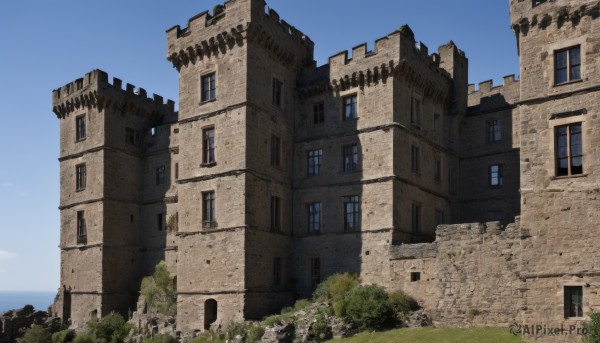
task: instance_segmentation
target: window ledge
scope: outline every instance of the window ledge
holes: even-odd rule
[[[211,99],[202,101],[200,101],[199,105],[202,105],[214,102],[215,102],[218,100],[215,98]]]
[[[582,83],[584,81],[582,77],[581,79],[569,81],[561,83],[556,83],[552,86],[555,87],[559,87],[569,85],[580,83]]]
[[[566,179],[583,178],[588,177],[589,174],[585,173],[583,174],[570,175],[562,176],[555,176],[551,177],[551,180],[561,180]]]
[[[85,191],[85,187],[83,188],[76,189],[76,191],[77,193]]]
[[[85,141],[87,137],[83,137],[85,138],[77,139],[76,139],[75,143],[77,143]]]
[[[217,165],[217,162],[210,162],[208,163],[202,163],[199,165],[203,168],[211,168]]]

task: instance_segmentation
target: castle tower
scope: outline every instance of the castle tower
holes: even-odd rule
[[[306,36],[280,19],[275,10],[266,12],[264,0],[232,0],[215,8],[212,14],[204,12],[192,18],[184,30],[177,26],[168,31],[168,58],[180,73],[180,105],[179,138],[181,142],[178,187],[179,229],[177,274],[178,280],[178,328],[184,331],[202,330],[246,318],[257,319],[291,302],[291,238],[293,122],[295,114],[295,90],[297,77],[301,69],[312,61],[313,43]]]
[[[523,313],[525,322],[534,322],[575,324],[593,311],[599,299],[596,291],[600,285],[599,268],[597,261],[597,225],[600,220],[598,191],[600,163],[600,153],[597,148],[600,137],[600,104],[600,73],[598,66],[600,36],[598,25],[600,10],[598,1],[572,0],[547,1],[543,0],[521,1],[511,0],[511,22],[516,35],[520,58],[521,90],[518,110],[521,156],[521,218],[522,236],[531,238],[524,241],[521,276],[525,281],[524,291],[525,305]]]
[[[60,120],[61,230],[61,287],[53,311],[65,321],[71,320],[74,327],[82,327],[90,318],[103,316],[112,311],[118,311],[125,314],[133,307],[137,298],[143,254],[140,237],[144,228],[140,219],[143,208],[143,181],[141,177],[146,161],[144,154],[146,137],[151,128],[162,124],[177,121],[173,102],[163,103],[162,97],[146,98],[146,91],[128,84],[125,91],[121,89],[121,81],[116,79],[110,84],[106,73],[96,70],[76,81],[53,91],[53,111]]]

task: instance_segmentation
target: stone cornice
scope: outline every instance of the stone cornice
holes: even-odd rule
[[[219,54],[223,54],[233,49],[237,46],[243,46],[243,42],[247,37],[248,24],[245,26],[241,24],[232,28],[228,31],[224,31],[214,36],[201,41],[197,43],[190,42],[187,46],[183,47],[178,51],[171,53],[167,58],[179,72],[182,66],[187,66],[191,63],[194,64],[198,61],[215,56]]]
[[[448,106],[450,97],[450,81],[448,81],[448,87],[444,89],[436,86],[436,82],[434,82],[417,71],[405,60],[398,61],[391,60],[387,63],[382,63],[381,65],[347,74],[343,76],[332,79],[327,83],[318,83],[314,85],[309,85],[304,87],[299,90],[300,95],[305,98],[325,92],[334,92],[345,91],[357,87],[361,89],[377,85],[380,83],[385,83],[391,78],[409,83],[422,91],[424,96],[430,98],[437,103]]]
[[[549,7],[540,6],[540,9],[546,8],[549,10],[544,13],[538,13],[534,14],[530,17],[521,17],[513,22],[512,25],[513,30],[517,35],[521,33],[526,36],[531,28],[537,27],[544,30],[554,22],[560,29],[568,20],[576,27],[584,16],[588,16],[596,20],[600,15],[600,0],[593,5],[567,6],[558,7],[554,6],[547,6]]]

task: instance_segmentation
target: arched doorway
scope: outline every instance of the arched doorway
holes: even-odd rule
[[[217,319],[217,315],[218,305],[216,300],[212,299],[209,299],[205,301],[204,310],[204,328],[205,330],[209,330],[212,323],[213,324]]]

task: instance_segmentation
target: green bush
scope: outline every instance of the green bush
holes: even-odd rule
[[[258,325],[252,325],[247,332],[246,343],[251,343],[260,342],[265,333],[265,328],[262,327]]]
[[[351,290],[358,286],[360,282],[357,276],[346,273],[342,274],[335,274],[329,277],[318,286],[313,295],[313,298],[318,301],[328,301],[332,304],[334,311],[337,316],[343,316],[345,303],[344,299]]]
[[[52,343],[52,334],[41,326],[37,325],[33,325],[31,328],[27,329],[23,337],[17,339],[17,343]]]
[[[407,314],[420,308],[417,302],[411,297],[406,295],[403,291],[399,290],[388,294],[389,298],[389,304],[394,314],[396,319],[400,321],[404,320]]]
[[[306,309],[311,303],[311,301],[306,299],[300,299],[295,302],[293,309],[295,311],[300,311]]]
[[[329,325],[324,315],[319,313],[316,317],[316,321],[309,326],[308,337],[308,342],[324,342],[328,340],[333,338],[332,328]]]
[[[220,334],[212,331],[208,331],[203,333],[202,333],[190,341],[189,343],[224,343],[226,342],[223,334]]]
[[[99,320],[93,320],[87,323],[87,332],[90,336],[93,342],[98,343],[122,343],[132,329],[131,325],[127,324],[124,318],[120,314],[112,313]],[[77,341],[78,335],[75,341]],[[75,343],[81,343],[80,341]]]
[[[233,341],[237,336],[241,337],[241,343],[252,343],[256,342],[260,340],[264,334],[265,330],[261,327],[257,325],[240,323],[234,323],[230,325],[225,334],[225,340],[229,341]]]
[[[74,330],[66,329],[52,334],[52,342],[55,343],[68,343],[73,341],[76,335]]]
[[[172,336],[169,334],[160,334],[153,337],[145,337],[142,342],[143,343],[176,343],[176,339]]]
[[[94,343],[94,341],[91,335],[87,333],[83,332],[76,335],[75,340],[74,338],[73,343]]]
[[[591,343],[600,343],[600,313],[592,313],[588,316],[590,317],[590,321],[586,321],[584,324],[584,328],[588,329],[587,335],[585,341]]]
[[[170,275],[165,262],[161,261],[155,268],[154,275],[143,278],[140,291],[148,307],[149,312],[154,313],[159,313],[169,315],[176,315],[176,298],[174,288],[174,282]]]
[[[393,325],[395,321],[394,312],[390,304],[388,294],[382,287],[374,285],[357,286],[349,292],[345,299],[344,304],[343,318],[354,323],[360,331],[369,330],[380,330]]]

